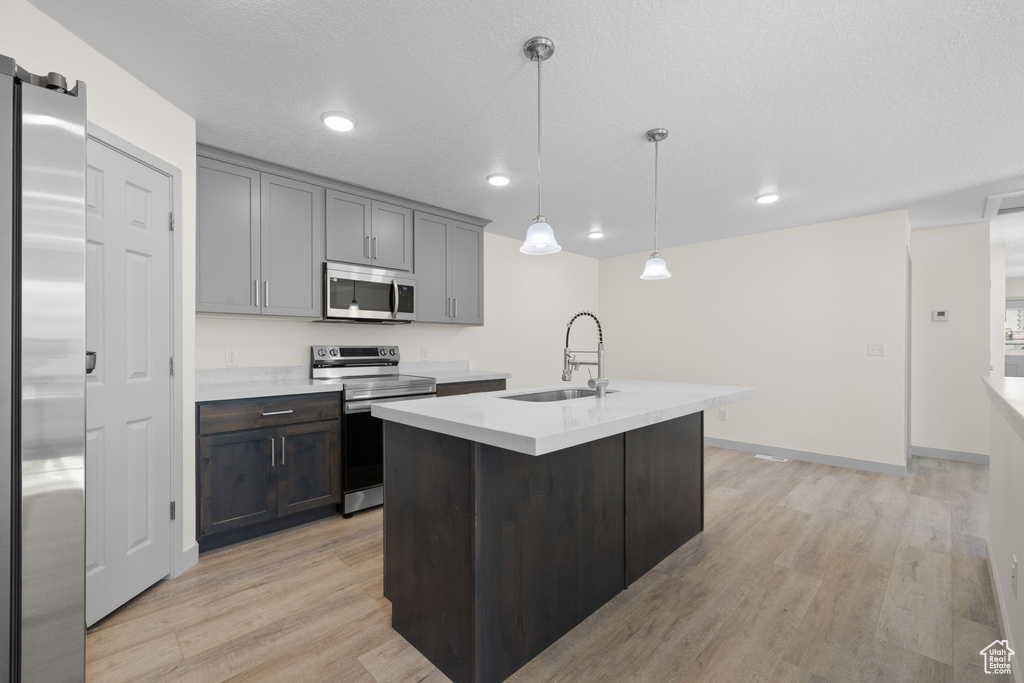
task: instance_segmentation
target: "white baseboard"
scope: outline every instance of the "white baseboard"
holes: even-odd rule
[[[705,437],[704,441],[706,445],[730,449],[778,456],[786,458],[871,472],[901,476],[905,475],[907,470],[905,465],[900,465],[863,460],[852,458],[797,450],[780,447],[768,446],[709,437]]]
[[[1013,639],[1006,616],[1007,611],[997,573],[996,564],[993,559],[991,543],[986,538],[986,558],[994,595],[998,620],[1002,638],[1011,640],[1011,648],[1014,644]],[[1020,661],[1015,659],[1011,668],[1015,683],[1024,683],[1024,676],[1022,676]]]
[[[985,465],[989,465],[989,456],[986,454],[975,453],[911,445],[911,454],[916,456],[933,458],[967,463]]]

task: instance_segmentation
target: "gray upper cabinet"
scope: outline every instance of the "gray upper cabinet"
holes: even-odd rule
[[[413,210],[374,200],[372,204],[371,239],[371,249],[372,265],[384,268],[408,271],[413,270]]]
[[[483,324],[483,242],[481,229],[427,213],[415,212],[416,294],[416,319],[420,322],[441,322],[467,324]]]
[[[324,189],[314,185],[199,156],[197,164],[197,312],[261,314],[308,317],[321,316],[320,268],[323,259]]]
[[[416,321],[421,322],[451,322],[451,315],[448,272],[449,268],[449,252],[448,239],[451,220],[420,212],[415,212],[416,294]]]
[[[367,265],[396,270],[413,270],[413,211],[407,208],[334,190],[327,190],[326,236],[326,260]]]
[[[323,259],[324,189],[302,182],[265,173],[261,177],[261,242],[262,260],[261,267],[263,294],[261,300],[262,314],[313,317],[321,315],[322,286],[320,280],[320,272]]]
[[[450,254],[449,258],[450,290],[453,301],[452,317],[454,322],[466,324],[484,324],[483,301],[483,238],[481,229],[454,222],[449,232]]]
[[[371,200],[335,190],[327,190],[326,227],[326,260],[369,265],[371,260],[370,251],[371,219]]]
[[[260,226],[260,172],[199,156],[197,166],[197,189],[196,310],[206,312],[259,314],[260,308],[256,291],[261,277]]]

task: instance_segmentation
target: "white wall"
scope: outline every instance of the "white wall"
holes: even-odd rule
[[[184,446],[184,499],[179,507],[183,512],[185,533],[183,539],[184,548],[194,545],[194,369],[193,346],[194,331],[195,173],[195,121],[25,0],[5,0],[0,15],[0,53],[13,58],[21,66],[34,73],[61,72],[70,82],[81,80],[87,83],[87,114],[90,121],[180,169],[182,173],[182,215],[179,220],[184,258],[182,268],[184,352],[178,363],[183,376],[182,414],[183,418],[181,442]]]
[[[989,292],[990,298],[990,376],[995,377],[1003,377],[1005,373],[1005,365],[1004,361],[1005,351],[1004,337],[1005,331],[1005,300],[1007,296],[1007,281],[1005,277],[1005,248],[1002,244],[990,247],[990,280],[991,284]]]
[[[564,252],[546,256],[525,256],[518,251],[522,242],[486,232],[484,238],[485,278],[485,325],[481,327],[418,324],[391,326],[317,323],[291,320],[199,316],[196,321],[196,355],[198,368],[223,367],[226,347],[239,349],[239,366],[309,365],[309,346],[323,344],[398,344],[405,360],[420,361],[422,349],[427,349],[430,360],[469,360],[472,368],[512,372],[509,388],[554,384],[560,382],[565,326],[571,316],[581,310],[598,311],[598,260]]]
[[[753,386],[759,391],[755,398],[729,406],[729,421],[719,421],[716,410],[706,416],[705,436],[853,459],[865,468],[896,472],[905,466],[906,253],[909,230],[905,211],[900,211],[661,250],[674,277],[663,281],[639,280],[647,253],[601,260],[600,287],[609,376],[660,380]],[[868,357],[867,342],[886,342],[886,357]]]
[[[913,262],[912,347],[912,444],[917,454],[928,455],[922,448],[988,456],[989,451],[988,402],[981,379],[989,374],[991,347],[990,261],[989,226],[987,222],[917,230],[911,232],[911,255]],[[950,313],[948,322],[931,322],[931,312],[946,308]]]
[[[1024,278],[1005,278],[1005,298],[1024,299]],[[1004,273],[1005,271],[1005,261],[1004,263]]]

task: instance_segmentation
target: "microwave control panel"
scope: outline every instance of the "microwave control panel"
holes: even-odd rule
[[[414,286],[408,285],[398,285],[398,300],[397,313],[415,313],[414,302]]]

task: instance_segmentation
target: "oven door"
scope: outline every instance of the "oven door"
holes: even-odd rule
[[[370,411],[373,404],[418,398],[428,398],[434,394],[343,402],[343,433],[343,511],[345,515],[383,503],[383,421],[372,416]]]
[[[415,290],[414,281],[392,272],[380,269],[338,266],[334,264],[326,264],[324,294],[325,317],[329,319],[375,322],[411,322],[415,317]]]

